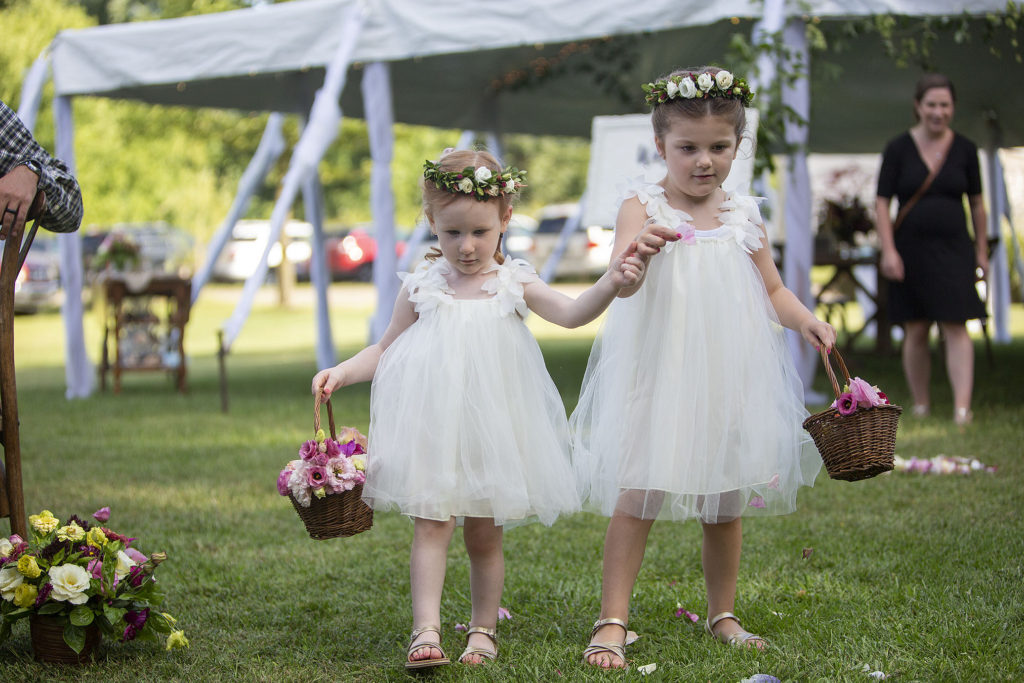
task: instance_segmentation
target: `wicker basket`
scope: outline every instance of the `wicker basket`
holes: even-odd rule
[[[91,661],[93,651],[100,641],[101,635],[98,624],[91,624],[85,628],[85,641],[81,653],[76,653],[64,640],[65,620],[58,616],[33,614],[29,616],[30,634],[34,657],[37,661],[64,664],[79,665]]]
[[[330,494],[322,498],[313,497],[309,507],[304,507],[289,493],[289,498],[295,510],[303,522],[311,538],[319,540],[351,536],[371,528],[373,519],[373,510],[361,500],[363,485],[358,485],[352,489],[339,493]],[[328,398],[323,401],[327,408],[331,439],[337,439],[336,427],[330,402]],[[320,415],[321,395],[317,395],[314,411],[314,433],[320,430]]]
[[[899,406],[887,404],[868,408],[859,408],[851,415],[843,416],[833,407],[808,417],[802,425],[812,436],[822,458],[829,476],[834,479],[852,481],[869,478],[894,468],[894,450],[899,417],[903,409]],[[823,346],[820,354],[837,399],[840,395],[840,387]],[[838,349],[834,348],[830,355],[836,358],[847,383],[851,380],[850,375]]]

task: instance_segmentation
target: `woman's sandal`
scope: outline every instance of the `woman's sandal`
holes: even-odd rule
[[[407,649],[405,668],[411,670],[440,666],[449,664],[450,660],[444,652],[439,643],[422,642],[416,643],[416,639],[422,634],[426,632],[433,632],[437,633],[440,641],[441,634],[440,627],[434,626],[425,626],[420,628],[413,630],[410,637],[410,644]],[[426,648],[426,649],[433,648],[441,652],[441,658],[431,658],[412,660],[411,655],[417,651]]]
[[[767,649],[769,645],[768,641],[761,636],[750,633],[743,629],[739,620],[732,612],[723,612],[709,619],[705,623],[705,629],[706,633],[721,642],[735,647],[761,649]],[[715,633],[714,629],[716,625],[725,619],[733,619],[741,629],[739,631],[727,636]],[[765,646],[762,648],[758,648],[749,642],[753,640],[760,641]]]
[[[628,668],[628,664],[625,653],[625,646],[630,634],[625,621],[617,618],[604,618],[595,622],[591,632],[591,639],[593,639],[597,631],[605,625],[615,625],[621,627],[626,634],[626,637],[623,643],[611,642],[591,642],[585,649],[582,656],[583,663],[600,668],[605,668],[594,664],[589,661],[589,657],[594,654],[608,653],[620,658],[623,663],[623,667],[615,667],[624,669]]]
[[[493,650],[483,648],[467,646],[458,659],[459,663],[464,663],[465,658],[469,656],[478,656],[485,660],[495,661],[498,653],[496,630],[478,626],[472,626],[466,631],[467,643],[470,635],[477,633],[487,636],[495,646]],[[482,661],[477,664],[485,663]]]

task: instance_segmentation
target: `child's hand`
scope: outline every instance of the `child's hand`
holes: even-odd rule
[[[662,247],[669,242],[673,242],[682,238],[682,234],[665,226],[656,223],[654,218],[650,218],[645,222],[644,227],[635,239],[637,246],[637,253],[646,260],[651,256],[659,252]]]
[[[800,332],[803,337],[817,349],[823,345],[828,352],[834,346],[836,339],[836,332],[832,325],[812,317],[801,325]]]
[[[637,284],[642,280],[645,269],[645,261],[637,255],[637,242],[631,242],[629,246],[620,254],[613,259],[609,267],[609,271],[614,286],[619,289]]]
[[[339,366],[338,366],[318,372],[313,378],[311,387],[313,396],[315,396],[322,391],[325,398],[329,398],[334,390],[345,385],[344,377],[344,373]]]

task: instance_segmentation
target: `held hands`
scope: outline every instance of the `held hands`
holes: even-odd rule
[[[804,339],[818,349],[823,345],[828,352],[834,346],[836,339],[836,333],[833,326],[814,317],[809,317],[800,327],[800,332]]]
[[[13,226],[23,227],[35,200],[38,183],[38,177],[34,172],[24,165],[18,165],[0,179],[0,239],[6,239]]]
[[[637,255],[638,245],[635,241],[630,243],[626,249],[612,260],[608,270],[614,286],[619,289],[637,284],[642,280],[646,265],[644,260]]]
[[[345,375],[343,370],[338,366],[323,370],[317,373],[313,378],[311,387],[312,393],[315,397],[321,390],[325,398],[329,398],[333,391],[345,385]]]

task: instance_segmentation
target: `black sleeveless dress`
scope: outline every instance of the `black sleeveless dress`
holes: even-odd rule
[[[982,194],[981,178],[976,145],[966,138],[954,132],[954,138],[944,164],[932,184],[907,215],[895,234],[895,245],[904,263],[905,277],[903,282],[890,282],[889,299],[889,315],[894,324],[914,320],[957,322],[986,317],[986,312],[975,287],[976,262],[974,244],[967,228],[963,197]],[[928,169],[908,131],[888,143],[884,152],[878,183],[877,196],[885,198],[897,197],[900,207],[912,197],[928,175]]]

